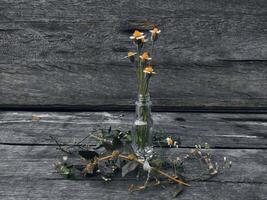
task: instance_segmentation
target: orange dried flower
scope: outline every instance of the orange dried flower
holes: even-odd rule
[[[126,157],[130,160],[135,160],[136,158],[137,157],[133,154],[130,154]]]
[[[134,52],[130,52],[132,51],[128,52],[127,56],[125,56],[125,58],[129,58],[132,63],[135,61],[135,57],[136,53]]]
[[[129,58],[137,54],[134,52],[130,52],[132,51],[128,52],[127,57]]]
[[[133,34],[133,35],[135,38],[140,37],[143,35],[140,31],[136,30],[135,30]]]
[[[112,152],[112,157],[118,157],[120,153],[120,152],[115,150],[115,151]]]
[[[155,27],[155,29],[154,27],[151,31],[150,29],[151,34],[151,38],[153,41],[157,40],[158,36],[158,34],[162,31],[160,30],[159,29]]]
[[[155,74],[155,73],[152,66],[147,66],[143,71],[144,73],[149,74]]]
[[[145,37],[143,33],[137,30],[136,29],[131,37],[130,35],[130,39],[135,40],[133,39],[137,40],[144,39],[144,37]]]
[[[149,53],[148,52],[144,52],[140,57],[142,62],[144,62],[152,59],[149,55]]]
[[[88,174],[93,174],[93,172],[95,168],[96,165],[93,163],[88,163],[84,169],[83,171],[85,175]]]
[[[166,139],[168,146],[172,146],[174,143],[174,142],[171,137],[167,137]]]

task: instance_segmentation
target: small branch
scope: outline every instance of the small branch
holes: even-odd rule
[[[88,135],[88,136],[98,140],[101,141],[105,142],[112,143],[111,141],[97,136],[92,134]]]
[[[65,153],[69,154],[73,154],[71,152],[66,150],[63,148],[62,147],[62,146],[54,137],[50,135],[50,137],[53,141],[54,140],[58,147],[58,149]]]
[[[190,185],[186,183],[179,179],[175,178],[160,170],[156,168],[152,167],[151,168],[152,170],[168,178],[169,179],[170,179],[178,184],[181,184],[186,186],[190,186]],[[115,158],[113,157],[117,157],[115,156],[113,155],[109,155],[107,156],[98,158],[97,161],[109,160]],[[118,157],[126,160],[131,161],[131,159],[127,158],[129,157],[121,154],[120,154],[118,155],[117,156]],[[145,163],[141,161],[136,158],[134,159],[133,160],[143,166],[144,164]]]
[[[97,159],[97,161],[109,160],[113,158],[113,156],[111,155],[103,157]]]
[[[190,185],[186,183],[179,179],[175,178],[160,170],[156,168],[152,167],[151,168],[151,169],[164,176],[179,184],[185,185],[186,186],[190,186]],[[135,159],[133,160],[139,163],[139,164],[143,166],[144,164],[145,163],[137,159]],[[123,155],[119,155],[119,157],[124,159],[129,160],[129,158],[128,157]]]

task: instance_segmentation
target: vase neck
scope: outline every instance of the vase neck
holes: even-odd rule
[[[150,95],[148,92],[146,95],[138,94],[138,102],[141,102],[145,103],[150,102]]]

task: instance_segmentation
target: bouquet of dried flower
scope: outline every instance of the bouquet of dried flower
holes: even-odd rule
[[[166,138],[160,133],[155,134],[154,141],[155,143],[161,145],[150,160],[142,160],[137,157],[131,145],[132,140],[130,131],[125,132],[118,130],[113,130],[110,128],[107,130],[99,130],[89,134],[89,135],[80,141],[72,145],[66,145],[62,144],[55,138],[51,136],[58,146],[58,148],[61,152],[60,157],[55,163],[55,169],[61,174],[69,178],[75,179],[79,178],[89,178],[93,176],[99,176],[105,181],[109,181],[116,177],[119,173],[123,177],[127,175],[130,176],[136,175],[137,179],[145,181],[142,185],[130,185],[128,190],[133,191],[140,190],[157,185],[165,186],[172,184],[176,186],[173,192],[173,196],[177,196],[182,190],[184,186],[189,186],[190,177],[186,177],[185,168],[186,164],[194,159],[199,165],[200,172],[196,173],[194,178],[191,177],[192,180],[209,178],[223,172],[223,170],[231,166],[231,162],[224,157],[223,164],[219,166],[217,162],[213,162],[209,150],[208,144],[205,144],[203,150],[199,144],[193,149],[183,154],[166,155],[162,155],[163,147],[178,148],[178,141],[174,141],[171,137]],[[97,145],[93,147],[88,144],[88,139],[92,139],[92,138],[98,141]]]
[[[155,73],[151,63],[152,59],[154,45],[158,38],[160,32],[162,31],[155,27],[146,34],[137,30],[135,30],[133,34],[130,38],[135,46],[136,48],[136,52],[130,51],[126,57],[135,65],[136,69],[137,79],[138,99],[135,104],[136,104],[136,119],[134,123],[133,138],[133,146],[136,154],[140,157],[145,159],[151,157],[153,152],[152,141],[153,133],[153,121],[151,115],[151,104],[149,92],[149,85],[151,77]],[[148,45],[150,42],[150,46]]]

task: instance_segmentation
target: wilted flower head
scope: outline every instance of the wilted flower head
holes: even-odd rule
[[[131,62],[134,62],[135,61],[135,57],[136,53],[134,52],[130,52],[132,51],[128,52],[127,56],[124,58],[129,58]]]
[[[135,40],[143,40],[143,42],[145,37],[144,33],[137,30],[136,29],[131,37],[130,35],[130,39]]]
[[[155,73],[152,66],[147,66],[143,71],[144,73],[149,74],[155,74]]]
[[[144,33],[141,32],[137,30],[136,29],[131,37],[130,35],[130,39],[134,40],[133,41],[133,42],[142,47],[144,45],[142,44],[146,42]]]
[[[174,142],[171,137],[167,137],[166,139],[168,146],[172,146],[174,143]]]
[[[140,57],[141,61],[144,62],[152,59],[149,55],[149,53],[148,52],[144,52]]]
[[[158,34],[162,31],[160,30],[159,29],[155,27],[155,29],[154,27],[151,31],[150,29],[151,35],[151,39],[152,41],[156,41],[158,38]]]

